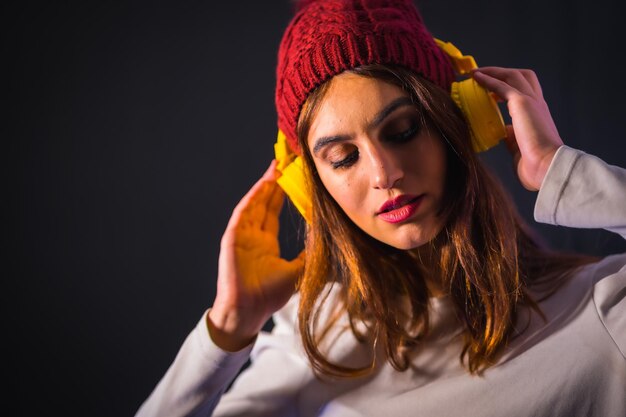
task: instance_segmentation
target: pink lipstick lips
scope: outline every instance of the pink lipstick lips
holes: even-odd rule
[[[412,216],[418,208],[424,195],[424,194],[418,196],[412,195],[401,195],[384,203],[380,208],[377,214],[380,218],[390,223],[399,223],[406,220]]]

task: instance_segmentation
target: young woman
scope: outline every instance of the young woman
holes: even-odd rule
[[[222,239],[216,300],[184,343],[172,366],[137,413],[141,416],[217,415],[224,416],[415,416],[450,415],[477,416],[626,416],[626,254],[600,259],[552,252],[542,247],[517,214],[511,200],[477,158],[476,127],[449,94],[455,76],[451,60],[430,35],[410,0],[322,0],[302,2],[280,45],[276,97],[279,125],[292,152],[302,158],[307,194],[312,198],[304,252],[290,262],[279,257],[278,217],[283,201],[275,161],[236,207]],[[474,69],[471,78],[506,103],[513,124],[506,129],[506,145],[513,155],[519,179],[527,189],[538,191],[535,213],[537,221],[568,226],[605,228],[626,237],[626,171],[563,144],[543,97],[539,81],[531,70],[490,67]],[[271,316],[276,324],[270,335],[260,330]],[[224,395],[226,389],[251,356],[252,362]]]

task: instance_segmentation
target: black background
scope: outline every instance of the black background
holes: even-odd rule
[[[273,98],[277,46],[292,11],[288,0],[272,1],[107,2],[101,1],[22,2],[2,9],[3,112],[2,137],[7,196],[2,205],[9,210],[3,235],[4,281],[9,284],[2,297],[5,326],[7,404],[18,409],[10,415],[53,415],[131,416],[172,362],[180,344],[213,300],[220,237],[235,204],[265,169],[273,155],[276,121]],[[624,21],[615,1],[462,1],[422,0],[418,4],[433,35],[454,42],[463,52],[474,55],[479,64],[532,68],[537,72],[560,133],[568,145],[590,152],[615,165],[626,166],[623,65]],[[536,226],[554,247],[601,255],[626,251],[625,241],[608,232]],[[483,155],[511,191],[524,217],[531,219],[535,194],[523,190],[512,174],[510,159],[501,145]],[[297,217],[289,207],[283,214],[282,240],[286,257],[298,251]]]

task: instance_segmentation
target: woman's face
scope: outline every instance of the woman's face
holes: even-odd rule
[[[343,72],[333,79],[312,121],[308,136],[308,145],[321,180],[330,194],[353,222],[372,237],[391,246],[401,249],[417,248],[433,239],[441,229],[444,221],[437,215],[443,198],[446,168],[446,152],[441,138],[432,135],[422,123],[417,110],[406,93],[396,86],[379,80]]]

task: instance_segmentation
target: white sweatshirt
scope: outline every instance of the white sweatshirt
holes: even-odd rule
[[[517,328],[526,330],[510,342],[502,358],[481,376],[470,375],[461,365],[459,359],[462,345],[461,328],[454,318],[451,300],[445,297],[431,299],[432,331],[424,348],[414,355],[411,368],[404,372],[395,371],[382,357],[372,375],[361,379],[319,380],[313,375],[301,345],[296,323],[297,295],[273,317],[275,325],[271,333],[261,333],[254,344],[234,353],[224,352],[211,341],[206,325],[205,314],[184,342],[172,365],[138,411],[135,417],[218,416],[312,416],[335,417],[370,416],[486,417],[494,416],[585,416],[626,417],[626,254],[608,256],[598,263],[586,266],[552,297],[539,304],[548,319],[547,323],[528,310],[522,310]],[[563,145],[555,156],[537,198],[534,217],[539,222],[581,228],[604,228],[626,237],[626,170],[607,164],[595,157]],[[369,350],[355,341],[351,333],[338,328],[330,352],[331,359],[350,365],[361,365]],[[222,394],[250,357],[251,365],[240,374],[228,392]]]

